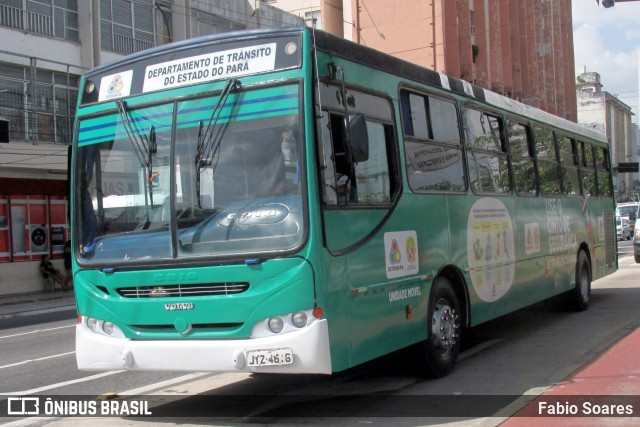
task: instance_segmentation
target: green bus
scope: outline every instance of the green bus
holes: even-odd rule
[[[440,378],[455,368],[463,330],[562,293],[578,311],[588,308],[592,281],[616,271],[617,261],[610,161],[606,136],[471,84],[307,27],[226,33],[172,44],[136,54],[86,73],[81,80],[72,157],[72,217],[73,271],[78,314],[75,355],[80,370],[167,370],[331,374],[407,347],[417,373]]]

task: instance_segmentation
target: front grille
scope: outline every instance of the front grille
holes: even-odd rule
[[[205,296],[226,295],[237,294],[245,292],[249,288],[249,284],[245,282],[224,282],[222,283],[192,284],[166,285],[162,286],[143,286],[120,288],[116,289],[119,295],[126,298],[151,298],[174,297],[184,297]]]
[[[223,332],[232,331],[241,328],[244,324],[240,322],[234,323],[215,323],[191,324],[191,330],[195,331],[210,332]],[[128,325],[129,327],[137,332],[144,333],[175,333],[177,328],[172,324],[148,325],[138,324],[133,325]]]

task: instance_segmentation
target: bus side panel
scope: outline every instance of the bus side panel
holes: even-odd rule
[[[431,280],[425,279],[449,258],[448,220],[444,206],[444,198],[438,199],[409,195],[405,195],[401,200],[392,217],[370,240],[344,255],[332,256],[326,272],[330,294],[331,312],[349,312],[350,323],[348,330],[336,331],[337,327],[330,321],[330,333],[333,349],[338,335],[350,342],[350,367],[407,346],[426,338],[426,322],[427,304]],[[381,221],[384,210],[344,210],[325,212],[325,223],[329,247],[336,249],[335,243],[358,242]],[[415,243],[416,256],[407,255]],[[334,358],[332,362],[335,369],[338,361]],[[341,326],[346,322],[340,319]]]
[[[517,220],[515,199],[510,196],[496,196],[488,195],[479,197],[471,196],[458,198],[450,197],[448,201],[450,212],[450,225],[453,245],[464,249],[462,257],[452,259],[463,272],[468,291],[470,308],[470,325],[475,325],[508,313],[530,303],[531,297],[524,297],[534,285],[541,287],[537,294],[543,294],[544,283],[537,283],[539,279],[535,274],[536,269],[532,264],[535,260],[528,259],[523,263],[521,258],[519,238],[519,224]]]

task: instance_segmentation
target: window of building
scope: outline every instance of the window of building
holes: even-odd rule
[[[407,161],[407,172],[409,184],[412,190],[416,192],[426,192],[453,191],[462,192],[466,190],[464,166],[456,105],[453,102],[430,96],[418,94],[403,90],[400,96],[401,110],[405,140],[405,154]]]
[[[153,0],[100,0],[101,36],[101,48],[118,52],[126,55],[154,47],[154,5]]]
[[[320,29],[324,27],[322,27],[321,10],[314,10],[316,11],[305,12],[304,18],[306,26]]]
[[[0,8],[0,26],[3,26],[37,34],[79,42],[77,0],[4,0]]]
[[[172,21],[171,4],[170,0],[156,0],[155,4],[156,8],[155,19],[155,27],[156,37],[155,39],[156,45],[161,45],[169,43],[173,41],[173,30]]]
[[[493,193],[498,194],[511,192],[511,184],[507,152],[503,137],[503,123],[501,117],[471,108],[466,108],[464,114],[465,121],[464,126],[467,148],[467,157],[469,172],[469,179],[471,187],[475,193]]]
[[[9,141],[37,142],[67,144],[71,142],[71,137],[79,77],[75,75],[47,70],[0,63],[0,117],[7,122]]]
[[[9,141],[9,122],[6,120],[0,120],[0,143],[8,143]]]
[[[246,25],[233,21],[225,17],[195,9],[191,9],[191,28],[193,36],[201,36],[225,32],[241,30],[246,28]]]

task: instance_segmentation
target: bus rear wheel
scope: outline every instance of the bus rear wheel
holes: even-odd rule
[[[454,369],[460,348],[460,335],[461,331],[460,308],[458,298],[452,285],[446,278],[440,277],[434,281],[430,294],[428,313],[428,337],[419,347],[418,358],[418,369],[421,374],[435,378],[444,377]]]
[[[576,311],[585,311],[588,307],[590,299],[591,289],[591,282],[590,263],[588,257],[584,251],[580,251],[577,258],[575,276],[575,288],[570,292],[569,297],[570,308]]]

